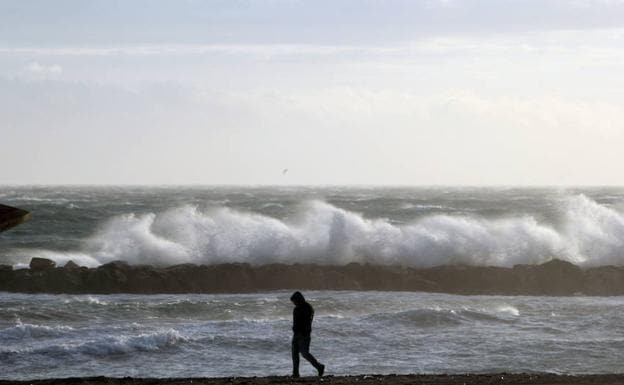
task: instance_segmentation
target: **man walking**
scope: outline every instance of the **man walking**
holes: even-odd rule
[[[323,375],[325,369],[324,365],[319,363],[309,351],[311,336],[311,329],[314,313],[312,306],[308,303],[300,292],[296,291],[290,299],[295,306],[293,313],[293,333],[292,346],[293,378],[299,378],[299,353],[316,368],[319,376]]]

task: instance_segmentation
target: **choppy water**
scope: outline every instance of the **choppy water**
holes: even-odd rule
[[[313,262],[327,264],[358,262],[423,266],[457,263],[509,266],[519,263],[541,263],[555,256],[585,266],[624,263],[624,188],[567,189],[370,188],[323,188],[301,187],[284,188],[180,187],[0,187],[0,202],[31,210],[34,215],[32,221],[0,235],[0,263],[26,265],[32,256],[49,257],[62,264],[71,258],[83,265],[93,266],[119,259],[135,263],[166,265],[188,262],[208,264],[225,262],[274,263]]]
[[[556,257],[586,266],[623,263],[624,259],[624,188],[565,189],[343,188],[75,187],[0,187],[0,202],[33,211],[32,221],[0,234],[0,262],[24,267],[32,256],[50,257],[61,264],[70,259],[92,267],[115,259],[152,264],[247,262],[254,264],[308,262],[331,264],[362,262],[424,266],[458,263],[510,266],[517,263],[538,263]],[[331,374],[381,373],[446,373],[502,371],[545,371],[571,373],[620,372],[624,356],[624,297],[586,298],[459,296],[413,293],[349,292],[306,292],[317,311],[312,349]],[[107,296],[29,295],[0,293],[0,379],[23,379],[88,375],[139,376],[239,376],[289,374],[290,292],[244,295],[113,295]],[[311,368],[303,363],[303,374],[314,374]]]
[[[461,296],[415,293],[356,292],[306,292],[316,311],[311,351],[328,367],[328,374],[393,373],[443,373],[509,371],[513,372],[542,371],[562,373],[603,373],[620,372],[624,356],[624,298]],[[287,375],[291,369],[289,345],[292,306],[288,300],[291,293],[274,292],[246,295],[100,295],[96,296],[0,294],[0,379],[20,379],[96,375],[149,377]],[[302,375],[314,375],[314,369],[302,360]]]

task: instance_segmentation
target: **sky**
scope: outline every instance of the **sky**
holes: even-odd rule
[[[624,185],[621,169],[624,141],[624,0],[308,0],[169,0],[40,0],[0,0],[0,184],[147,184],[334,185]]]

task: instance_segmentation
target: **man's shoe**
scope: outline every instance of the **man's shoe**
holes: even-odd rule
[[[319,368],[318,369],[318,376],[321,377],[323,376],[325,369],[325,365],[321,364]]]
[[[300,377],[299,373],[293,373],[291,377],[294,378],[298,378]]]

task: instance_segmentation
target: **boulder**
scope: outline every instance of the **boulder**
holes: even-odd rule
[[[535,267],[535,275],[538,281],[540,288],[539,292],[548,295],[566,295],[583,292],[584,290],[583,283],[583,272],[581,268],[569,262],[557,259],[552,260]]]
[[[620,266],[600,266],[594,268],[588,269],[584,275],[585,283],[585,293],[589,295],[624,295],[624,267]]]
[[[31,270],[36,271],[41,271],[53,269],[56,267],[56,263],[50,259],[35,257],[31,259],[29,266]]]
[[[115,261],[110,262],[99,266],[98,269],[104,269],[123,270],[127,270],[131,267],[130,266],[126,261],[119,260],[115,260]]]
[[[0,264],[0,272],[8,272],[13,271],[13,267],[10,265]]]
[[[75,270],[80,269],[80,266],[73,261],[74,260],[70,260],[64,265],[64,269],[69,270]]]
[[[201,266],[186,264],[167,267],[156,267],[144,265],[130,265],[123,261],[116,261],[94,268],[80,267],[72,260],[62,268],[55,268],[56,264],[49,259],[32,258],[29,269],[13,270],[11,266],[0,264],[0,291],[70,293],[233,293],[278,290],[396,290],[439,292],[459,294],[542,295],[574,295],[580,293],[592,295],[624,295],[624,266],[603,266],[584,270],[568,262],[554,259],[540,265],[517,265],[512,268],[479,266],[440,266],[422,269],[399,266],[381,266],[353,264],[342,266],[300,265],[277,264],[257,266],[241,263]]]
[[[28,211],[13,207],[0,204],[0,232],[1,232],[10,228],[18,225],[30,219],[31,215]]]
[[[86,274],[85,281],[87,290],[92,293],[111,293],[128,292],[127,286],[129,279],[129,274],[131,274],[133,269],[129,264],[123,261],[114,261],[99,266],[93,269],[89,269]]]

